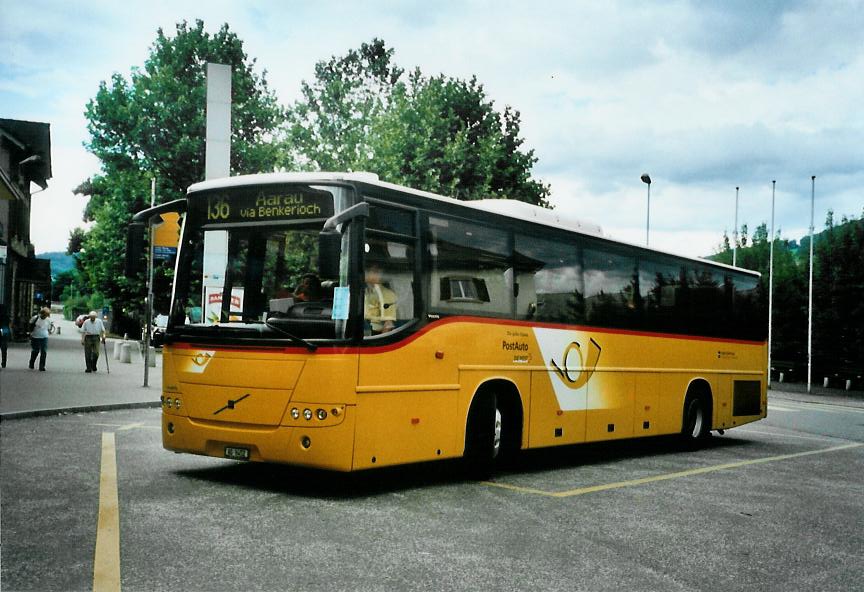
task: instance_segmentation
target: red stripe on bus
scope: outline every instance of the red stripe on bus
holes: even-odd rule
[[[328,355],[341,354],[374,354],[390,352],[406,346],[435,329],[448,324],[457,323],[467,323],[546,328],[604,334],[638,336],[642,337],[685,340],[759,346],[765,345],[767,341],[759,341],[677,334],[649,332],[621,329],[588,327],[588,326],[530,322],[507,319],[481,318],[459,316],[453,316],[431,322],[405,339],[390,344],[378,346],[319,346],[315,353]],[[174,343],[176,349],[199,349],[225,351],[294,354],[308,352],[306,348],[298,346],[294,347],[234,346],[225,347],[216,345],[205,344],[197,345],[193,342]]]

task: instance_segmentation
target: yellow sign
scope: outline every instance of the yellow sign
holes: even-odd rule
[[[175,212],[168,212],[161,215],[163,222],[154,227],[153,245],[156,247],[163,247],[176,248],[179,242],[179,235],[180,231],[179,220],[179,213]]]

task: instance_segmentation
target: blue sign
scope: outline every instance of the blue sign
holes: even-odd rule
[[[178,249],[174,247],[154,246],[153,251],[153,255],[154,259],[159,260],[167,260],[175,257]]]

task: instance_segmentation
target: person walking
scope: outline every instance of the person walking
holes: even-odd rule
[[[12,335],[8,314],[6,313],[4,305],[0,305],[0,368],[5,368],[7,363],[7,353],[8,343],[11,341]]]
[[[36,358],[39,357],[39,371],[45,371],[47,351],[48,336],[54,332],[54,325],[50,317],[50,308],[44,307],[39,310],[38,314],[30,319],[31,332],[30,330],[31,354],[29,364],[29,369],[34,369]]]
[[[82,323],[80,330],[82,334],[82,343],[85,353],[86,373],[96,372],[100,349],[100,343],[104,343],[106,331],[103,322],[99,319],[96,311],[90,311],[89,318]]]

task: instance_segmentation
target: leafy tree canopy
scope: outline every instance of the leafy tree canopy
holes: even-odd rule
[[[316,65],[314,82],[301,84],[302,98],[288,110],[289,122],[287,144],[298,160],[313,169],[334,170],[371,170],[386,180],[463,199],[502,197],[548,206],[549,187],[531,177],[531,170],[537,160],[532,150],[523,151],[519,112],[507,107],[499,113],[476,78],[464,80],[443,76],[425,77],[418,68],[406,76],[404,70],[392,63],[393,49],[388,49],[382,40],[376,39],[341,57],[333,57]]]
[[[166,202],[181,197],[190,184],[203,180],[206,137],[206,62],[229,64],[232,69],[231,164],[232,174],[262,172],[286,164],[278,143],[271,138],[286,116],[268,87],[265,73],[256,74],[254,59],[249,59],[239,38],[225,24],[212,36],[204,30],[204,23],[198,20],[193,27],[184,22],[178,23],[173,38],[160,29],[143,69],[132,68],[130,78],[115,73],[108,82],[103,81],[85,110],[90,136],[87,148],[100,159],[103,173],[83,182],[75,192],[90,197],[84,213],[84,220],[93,222],[91,229],[82,235],[76,231],[70,241],[70,247],[81,251],[79,262],[83,279],[115,301],[117,311],[136,316],[141,307],[142,278],[123,278],[123,256],[127,227],[132,215],[150,204],[150,178],[157,177],[157,202]]]

